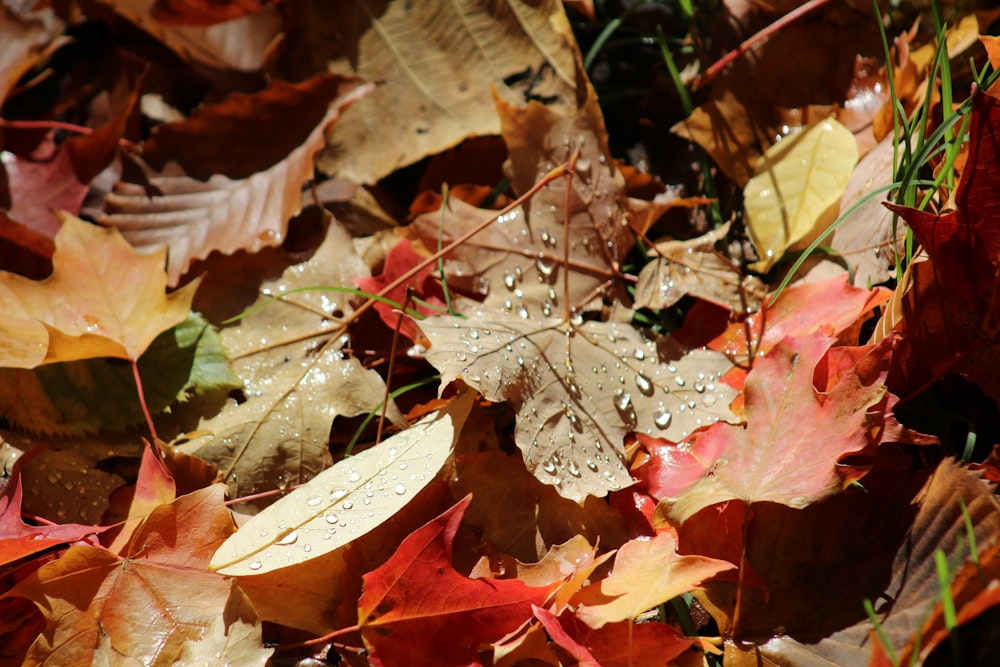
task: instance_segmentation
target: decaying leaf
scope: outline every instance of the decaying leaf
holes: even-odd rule
[[[632,540],[621,547],[615,557],[614,569],[608,577],[581,590],[571,601],[577,605],[576,616],[589,626],[598,629],[609,623],[635,619],[642,613],[690,590],[717,573],[736,567],[733,563],[696,555],[682,556],[676,552],[676,539],[669,531],[665,531],[648,540],[640,539]]]
[[[633,305],[637,308],[661,309],[670,307],[687,294],[729,307],[739,313],[753,313],[759,309],[765,289],[760,279],[752,276],[743,276],[734,263],[713,249],[716,242],[726,238],[731,224],[726,224],[699,237],[685,241],[661,241],[648,254],[655,258],[642,267],[636,285]]]
[[[832,223],[836,215],[837,207],[858,158],[856,142],[852,133],[834,119],[827,119],[810,128],[790,137],[768,149],[758,164],[755,175],[747,184],[744,190],[747,229],[760,259],[752,268],[762,272],[769,270],[789,248]]]
[[[230,576],[260,574],[321,556],[360,537],[390,518],[428,483],[436,478],[442,466],[452,453],[455,441],[472,405],[472,393],[454,399],[445,410],[433,413],[410,428],[369,449],[341,461],[318,475],[253,518],[223,544],[212,559],[211,568]]]
[[[40,282],[0,271],[0,309],[4,314],[0,327],[0,367],[33,368],[47,363],[104,357],[136,360],[160,333],[183,321],[187,317],[197,284],[193,283],[166,295],[166,276],[163,271],[166,250],[144,254],[137,252],[114,230],[103,230],[70,215],[62,215],[63,225],[56,238],[52,276]]]
[[[550,100],[563,109],[571,108],[575,97],[574,39],[560,3],[554,0],[531,4],[474,2],[460,4],[436,1],[413,3],[400,0],[373,5],[366,3],[291,3],[285,6],[289,22],[283,42],[277,50],[277,66],[290,79],[295,80],[317,71],[328,71],[384,82],[374,94],[327,134],[329,148],[320,159],[320,169],[363,183],[371,183],[430,154],[440,152],[471,136],[496,134],[499,126],[489,93],[494,86],[512,99],[523,99],[527,93]]]
[[[243,249],[251,252],[283,242],[289,220],[302,209],[302,185],[314,175],[314,157],[324,146],[324,130],[340,116],[341,111],[372,90],[373,84],[359,85],[359,80],[328,75],[319,75],[298,85],[278,81],[257,94],[234,94],[223,102],[198,109],[190,119],[159,127],[147,143],[148,151],[143,156],[148,184],[120,181],[106,199],[101,224],[117,228],[135,247],[169,246],[168,280],[175,285],[195,260],[207,257],[213,250],[228,254]],[[270,137],[266,149],[245,137],[266,134]],[[274,128],[285,128],[277,137]]]
[[[624,462],[623,438],[630,431],[653,433],[678,441],[702,425],[733,418],[727,406],[735,392],[716,381],[731,364],[723,355],[707,351],[688,352],[669,340],[654,341],[645,338],[630,325],[594,322],[574,324],[555,318],[541,319],[477,312],[464,319],[448,316],[430,317],[419,324],[433,344],[426,358],[440,370],[446,383],[459,377],[491,401],[510,401],[518,413],[515,437],[527,467],[540,481],[555,485],[563,496],[582,503],[588,494],[599,496],[632,483]]]
[[[329,465],[328,441],[332,422],[337,415],[353,416],[370,412],[383,401],[386,386],[376,371],[364,368],[357,358],[341,353],[349,338],[338,324],[338,317],[351,312],[345,295],[321,290],[323,286],[341,288],[368,270],[353,250],[348,233],[332,221],[320,246],[307,261],[293,262],[285,251],[273,250],[267,271],[285,271],[278,278],[266,281],[258,290],[259,279],[245,257],[234,257],[235,264],[245,266],[242,273],[222,263],[205,277],[205,312],[235,307],[238,315],[242,298],[263,306],[222,331],[222,338],[237,374],[243,379],[245,400],[230,399],[215,416],[203,418],[197,426],[198,435],[179,446],[183,450],[219,467],[235,498],[306,481]],[[390,405],[386,415],[395,424],[406,424],[395,403]],[[272,303],[270,297],[298,288],[318,288],[312,291],[290,295]]]

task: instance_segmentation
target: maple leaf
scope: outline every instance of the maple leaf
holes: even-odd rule
[[[423,260],[413,249],[409,242],[403,241],[393,246],[386,258],[382,274],[377,277],[357,277],[356,282],[361,289],[371,293],[379,293],[387,286]],[[416,275],[383,296],[401,305],[407,302],[407,290],[412,287],[415,297],[434,305],[445,306],[443,290],[434,278],[436,271],[435,267],[427,266]],[[412,341],[419,333],[416,325],[411,318],[400,313],[399,309],[387,303],[379,301],[374,306],[383,322],[390,329],[395,330],[401,317],[403,322],[399,326],[400,332]],[[408,307],[426,316],[440,314],[440,310],[431,308],[411,300]]]
[[[65,524],[30,526],[21,521],[22,493],[20,467],[15,467],[0,499],[0,566],[4,566],[19,560],[42,552],[54,546],[78,541],[106,530],[105,527],[75,524]]]
[[[321,74],[297,85],[276,81],[260,93],[232,95],[220,104],[202,106],[187,120],[159,126],[145,144],[142,159],[148,183],[119,182],[105,200],[105,210],[98,222],[118,229],[136,248],[170,246],[168,273],[170,284],[176,285],[193,262],[217,251],[227,254],[243,249],[253,252],[270,245],[279,245],[285,238],[288,223],[302,208],[301,186],[314,174],[314,156],[324,147],[324,129],[338,118],[343,110],[372,89],[372,84],[360,84],[357,79]],[[246,140],[252,136],[269,136],[267,143]]]
[[[636,619],[640,614],[696,587],[703,581],[721,572],[736,567],[733,563],[697,555],[683,556],[676,553],[677,540],[669,531],[664,531],[649,539],[641,538],[629,541],[620,548],[615,558],[614,569],[608,577],[582,589],[572,598],[571,603],[577,605],[575,615],[590,627],[598,629],[609,623]]]
[[[955,197],[956,210],[938,215],[907,207],[886,205],[905,219],[931,260],[912,264],[912,285],[898,306],[901,322],[897,327],[902,337],[889,383],[901,393],[917,390],[946,373],[956,372],[970,380],[995,399],[1000,398],[1000,382],[992,370],[996,364],[996,347],[993,343],[1000,332],[1000,307],[997,296],[1000,285],[1000,233],[997,201],[993,194],[1000,175],[1000,143],[997,132],[1000,122],[1000,99],[979,93],[974,99],[970,123],[969,154]]]
[[[542,605],[556,586],[531,587],[518,580],[470,579],[459,574],[452,566],[452,543],[471,498],[467,497],[450,509],[409,535],[385,564],[364,576],[364,588],[358,607],[359,626],[371,660],[376,666],[406,664],[417,654],[430,667],[439,665],[476,664],[479,647],[500,639],[532,616],[532,605]]]
[[[229,513],[223,504],[224,486],[214,485],[155,508],[119,555],[100,548],[74,546],[56,562],[47,563],[5,595],[31,599],[48,619],[47,627],[28,652],[27,665],[53,660],[67,664],[91,664],[121,660],[123,656],[152,665],[171,665],[185,655],[209,662],[237,653],[247,660],[241,664],[264,664],[272,650],[261,648],[260,624],[252,607],[233,580],[205,571],[211,553],[233,529]],[[219,632],[218,618],[226,618],[224,629],[233,636]]]
[[[698,427],[732,416],[727,406],[735,392],[715,381],[731,364],[722,354],[706,351],[686,352],[668,339],[657,341],[646,339],[633,326],[596,322],[573,324],[555,318],[530,320],[511,314],[477,312],[464,319],[442,315],[421,321],[420,325],[433,344],[426,357],[442,373],[444,384],[460,377],[490,401],[510,401],[518,413],[515,437],[529,471],[544,483],[556,485],[562,496],[581,502],[589,495],[599,496],[632,483],[624,462],[623,438],[630,431],[656,433],[678,441]]]
[[[0,367],[32,368],[46,363],[111,356],[135,361],[160,333],[183,321],[187,317],[198,281],[165,295],[166,276],[163,272],[165,250],[143,254],[136,251],[114,230],[104,230],[64,213],[62,227],[56,237],[52,276],[40,282],[0,271],[0,308],[6,314],[0,326]]]
[[[759,360],[745,381],[746,427],[719,423],[696,435],[672,463],[680,464],[679,473],[689,479],[691,465],[701,466],[704,475],[675,496],[662,500],[662,509],[674,520],[682,522],[706,506],[732,499],[748,503],[771,501],[801,508],[837,492],[865,474],[863,469],[836,464],[840,458],[878,444],[886,414],[880,410],[869,412],[882,401],[887,391],[883,383],[893,340],[871,348],[870,361],[852,373],[843,373],[830,387],[819,381],[820,391],[814,384],[814,375],[834,340],[820,333],[785,339]]]
[[[221,317],[236,315],[255,301],[258,307],[220,333],[236,372],[244,381],[245,400],[228,400],[217,413],[200,418],[196,435],[176,444],[178,448],[218,467],[235,498],[306,481],[330,465],[329,436],[334,417],[369,413],[383,402],[385,383],[375,370],[365,368],[358,359],[341,351],[351,341],[339,320],[353,311],[339,293],[322,289],[343,290],[354,278],[367,273],[367,268],[354,251],[348,233],[337,222],[332,220],[319,246],[307,260],[279,248],[252,255],[226,258],[210,266],[198,296],[201,309]],[[395,403],[390,403],[386,416],[397,425],[407,424]],[[317,288],[275,299],[270,298],[300,288]],[[261,283],[260,275],[278,275]]]

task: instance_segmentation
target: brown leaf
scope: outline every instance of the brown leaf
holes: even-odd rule
[[[357,80],[327,75],[320,75],[298,86],[275,81],[267,90],[251,95],[233,95],[223,103],[203,108],[190,119],[161,127],[148,142],[149,162],[164,171],[146,169],[149,182],[159,193],[150,196],[146,186],[122,181],[107,198],[101,224],[118,228],[134,247],[170,246],[168,273],[171,285],[176,284],[195,260],[207,257],[213,250],[229,254],[241,249],[253,251],[283,242],[289,220],[302,209],[301,186],[313,176],[315,155],[324,147],[324,129],[339,117],[341,111],[373,88],[369,85],[357,85]],[[254,136],[269,136],[264,150]]]
[[[112,357],[136,360],[157,335],[187,318],[197,282],[165,295],[166,277],[162,270],[165,251],[142,254],[136,252],[115,230],[104,230],[69,215],[63,215],[63,225],[56,238],[52,275],[40,283],[6,272],[0,273],[0,307],[6,316],[0,326],[0,364],[7,367],[32,368],[45,363],[103,357]]]
[[[599,496],[632,483],[624,461],[623,437],[630,431],[656,433],[678,441],[698,427],[723,419],[734,419],[727,406],[735,392],[715,381],[731,365],[724,355],[707,351],[687,352],[671,340],[649,341],[630,325],[596,322],[573,324],[556,319],[531,319],[508,314],[489,315],[479,311],[464,319],[448,316],[430,317],[419,324],[433,344],[426,358],[441,371],[444,383],[460,378],[492,401],[510,401],[518,413],[515,437],[528,469],[541,481],[556,486],[562,496],[582,503],[588,494]]]
[[[439,0],[416,3],[398,0],[377,5],[319,2],[286,4],[289,25],[275,60],[285,79],[298,80],[317,71],[331,71],[385,83],[327,135],[329,147],[318,162],[322,171],[369,184],[402,167],[451,147],[470,136],[496,134],[499,128],[489,93],[494,85],[509,99],[520,99],[527,93],[553,101],[562,108],[571,108],[575,96],[574,39],[560,3],[554,0],[537,3],[471,3],[460,5]],[[526,72],[538,72],[539,76],[518,78]]]

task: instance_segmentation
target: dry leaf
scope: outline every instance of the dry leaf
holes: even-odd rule
[[[285,8],[288,22],[285,38],[279,48],[276,67],[291,81],[325,70],[385,83],[327,135],[329,147],[318,161],[322,171],[370,184],[399,168],[451,147],[470,136],[497,134],[499,127],[489,93],[494,86],[508,99],[521,100],[528,91],[537,99],[550,99],[563,109],[572,108],[575,98],[574,38],[558,0],[535,3],[478,1],[460,4],[438,0],[415,3],[400,0],[382,3],[288,3]]]
[[[760,259],[752,268],[765,273],[779,260],[786,250],[832,223],[836,215],[836,208],[858,159],[858,150],[852,133],[832,118],[818,124],[784,140],[768,149],[758,164],[755,176],[747,183],[744,192],[748,231]]]
[[[228,254],[243,249],[253,252],[267,246],[278,245],[284,240],[289,220],[302,209],[302,185],[314,175],[314,158],[324,145],[324,130],[340,116],[341,111],[373,89],[373,84],[359,85],[356,80],[320,74],[301,84],[273,83],[267,90],[251,95],[236,94],[221,103],[200,108],[190,119],[158,128],[148,142],[148,162],[164,170],[157,172],[143,164],[149,182],[159,193],[150,195],[147,185],[120,181],[106,199],[101,224],[117,228],[135,247],[169,246],[169,284],[176,284],[195,260],[206,258],[213,250]],[[280,123],[291,123],[279,136],[265,128]],[[266,133],[269,138],[267,150],[251,139]],[[245,147],[233,156],[234,146]]]
[[[542,482],[556,486],[562,496],[582,503],[588,495],[604,496],[608,491],[628,486],[632,480],[624,464],[623,438],[630,431],[647,432],[678,440],[697,428],[719,420],[734,419],[727,406],[735,392],[716,380],[731,364],[724,355],[707,351],[687,352],[669,340],[649,341],[630,325],[595,322],[573,324],[557,319],[531,319],[515,315],[471,313],[467,319],[442,315],[419,322],[433,344],[426,357],[442,374],[444,383],[460,378],[492,401],[510,401],[518,413],[515,437],[528,469]]]
[[[472,405],[473,393],[467,392],[451,402],[447,408],[429,415],[410,428],[365,451],[340,461],[261,512],[242,527],[219,548],[210,565],[211,569],[232,576],[261,574],[322,556],[364,535],[392,517],[427,484],[436,478],[442,466],[451,455],[457,437]]]
[[[5,314],[0,327],[0,365],[15,368],[33,368],[46,363],[104,357],[136,360],[160,333],[183,321],[187,317],[198,282],[192,283],[170,294],[166,295],[165,250],[145,254],[135,251],[115,230],[103,230],[68,214],[62,214],[63,225],[56,237],[52,276],[42,281],[34,281],[8,272],[0,272],[0,309]]]

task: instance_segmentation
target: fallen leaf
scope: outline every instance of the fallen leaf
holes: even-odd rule
[[[872,349],[871,356],[881,362],[859,374],[843,374],[837,383],[821,393],[814,385],[814,373],[833,341],[822,333],[786,339],[759,361],[747,377],[745,389],[746,427],[719,423],[693,437],[681,459],[696,461],[704,470],[703,477],[673,497],[664,499],[658,510],[680,524],[704,507],[729,500],[740,500],[748,504],[769,500],[799,509],[841,490],[849,483],[863,476],[865,470],[836,463],[844,456],[875,446],[885,414],[866,412],[881,401],[887,391],[883,383],[888,367],[889,341]]]
[[[7,100],[8,95],[21,76],[32,67],[48,44],[62,31],[63,27],[52,8],[34,8],[30,11],[17,11],[14,6],[5,5],[0,8],[0,31],[5,37],[0,54],[0,104]]]
[[[365,368],[357,357],[341,352],[350,340],[339,320],[353,311],[342,291],[355,278],[368,270],[353,250],[348,233],[332,220],[318,248],[306,259],[278,248],[252,256],[235,256],[210,267],[198,296],[201,311],[220,319],[235,316],[255,303],[259,308],[222,330],[222,338],[237,374],[243,379],[245,400],[229,399],[217,412],[199,416],[196,433],[177,447],[218,467],[235,498],[307,481],[330,464],[328,448],[332,422],[337,415],[352,416],[373,412],[385,397],[385,383],[375,370]],[[387,418],[398,426],[407,423],[394,403],[389,403]],[[272,297],[301,288],[316,288],[300,293],[290,294],[275,301]],[[261,275],[278,276],[261,283]]]
[[[599,629],[610,622],[632,621],[644,612],[697,587],[705,580],[723,571],[735,568],[733,563],[700,556],[682,556],[676,553],[676,539],[668,530],[648,539],[641,538],[627,542],[617,552],[612,573],[604,579],[582,589],[572,598],[571,603],[576,605],[575,616],[592,628]]]
[[[0,558],[0,565],[5,566],[24,558],[38,554],[55,546],[79,541],[90,535],[96,535],[103,531],[104,527],[91,525],[65,524],[30,526],[24,523],[21,518],[22,492],[20,471],[16,466],[0,497]]]
[[[360,453],[344,459],[313,478],[254,517],[220,547],[210,563],[211,569],[230,576],[261,574],[322,556],[358,538],[389,519],[425,486],[436,478],[441,468],[449,457],[472,404],[473,395],[468,393],[453,400],[445,410],[433,413],[408,429]]]
[[[499,128],[489,93],[494,86],[510,99],[519,99],[528,92],[568,109],[575,101],[574,41],[560,2],[549,0],[535,4],[477,2],[459,6],[446,2],[387,2],[377,8],[336,3],[286,3],[286,35],[275,56],[275,67],[287,78],[295,81],[317,71],[328,71],[384,82],[359,108],[330,131],[327,137],[329,148],[318,161],[321,169],[361,183],[373,183],[395,170],[453,146],[471,136],[496,134]],[[539,73],[531,82],[511,78],[527,71]]]
[[[53,258],[54,274],[40,283],[6,272],[0,273],[0,306],[6,315],[0,327],[0,367],[32,368],[46,363],[103,357],[136,360],[158,335],[187,318],[197,281],[166,295],[166,276],[163,272],[165,250],[147,254],[139,254],[115,231],[101,229],[72,216],[64,215]]]
[[[858,159],[858,151],[853,135],[836,120],[828,119],[785,139],[768,149],[757,166],[754,177],[748,181],[744,190],[747,229],[760,259],[752,268],[763,273],[769,270],[790,247],[827,227],[835,218],[838,204]]]
[[[205,571],[209,555],[233,529],[229,514],[222,503],[224,486],[216,485],[155,508],[119,557],[107,550],[84,546],[72,547],[61,559],[43,566],[5,595],[29,598],[39,607],[49,623],[30,649],[26,663],[32,665],[54,660],[71,664],[92,664],[130,659],[152,665],[172,665],[185,654],[203,662],[226,660],[229,655],[249,657],[243,664],[263,666],[273,649],[263,649],[259,620],[234,580]],[[230,638],[215,627],[221,617]]]
[[[637,308],[663,309],[671,307],[687,294],[731,308],[738,313],[752,313],[759,310],[765,291],[763,283],[753,275],[744,277],[733,262],[713,249],[716,242],[725,239],[729,229],[728,223],[699,237],[685,241],[659,241],[648,254],[654,259],[641,268],[636,285],[633,305]]]
[[[363,592],[358,607],[359,626],[372,663],[376,666],[406,664],[417,654],[428,667],[477,664],[479,648],[498,640],[532,617],[532,605],[542,605],[556,586],[530,587],[518,580],[468,579],[452,568],[452,543],[469,501],[468,497],[407,537],[387,563],[365,575]]]
[[[272,3],[268,0],[218,0],[207,2],[200,0],[155,0],[150,10],[151,15],[159,22],[165,24],[206,26],[231,20],[263,10]]]
[[[1000,398],[1000,382],[993,371],[996,361],[996,336],[1000,333],[996,294],[1000,281],[1000,241],[996,229],[996,202],[989,193],[992,186],[1000,176],[1000,150],[995,129],[1000,125],[1000,100],[981,93],[974,98],[970,124],[969,153],[955,196],[956,209],[939,215],[903,206],[887,205],[906,221],[930,258],[930,262],[916,262],[912,265],[911,287],[894,304],[901,340],[889,385],[903,395],[921,389],[947,373],[957,373],[973,382],[994,399]]]
[[[241,249],[253,252],[269,245],[279,245],[285,238],[288,223],[302,208],[302,185],[314,175],[314,158],[324,145],[324,131],[347,107],[372,90],[372,84],[360,85],[356,79],[320,74],[298,85],[277,81],[256,94],[234,94],[219,104],[201,106],[189,119],[159,126],[144,146],[142,160],[148,185],[120,181],[106,199],[100,224],[119,229],[132,245],[142,248],[166,245],[170,247],[168,270],[170,284],[175,286],[195,260],[205,258],[213,251],[229,254]],[[264,147],[248,137],[269,136]]]
[[[733,417],[727,406],[734,393],[716,380],[731,365],[724,356],[708,351],[686,351],[671,340],[649,341],[630,325],[596,322],[573,324],[557,319],[529,319],[510,314],[491,314],[469,313],[467,319],[442,315],[424,320],[419,324],[433,344],[426,357],[442,373],[444,384],[459,378],[493,402],[509,401],[518,413],[515,438],[528,470],[544,483],[555,485],[562,496],[582,503],[587,495],[599,496],[632,483],[624,462],[623,438],[630,431],[656,433],[678,441],[702,425]]]

